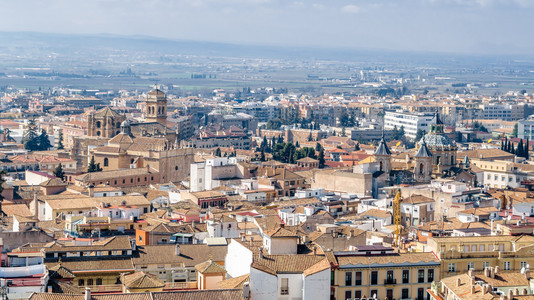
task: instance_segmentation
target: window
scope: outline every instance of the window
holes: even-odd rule
[[[178,166],[175,166],[175,171],[179,170],[178,169]]]
[[[490,266],[489,262],[483,262],[483,270],[484,270]]]
[[[476,245],[472,245],[471,250],[472,252],[476,252],[477,250],[477,246]]]
[[[387,289],[386,291],[386,295],[387,299],[393,299],[393,289]]]
[[[348,290],[349,291],[345,291],[345,299],[347,300],[351,300],[352,298],[352,291]]]
[[[371,290],[370,293],[370,297],[372,297],[372,299],[379,299],[378,296],[379,298],[378,294],[378,290]]]
[[[404,284],[409,283],[409,270],[403,270],[402,273],[402,283]]]
[[[104,158],[104,167],[105,167],[109,166],[109,162],[108,158]]]
[[[484,252],[485,250],[485,245],[480,245],[479,247],[479,251]]]
[[[449,263],[448,266],[448,272],[455,272],[456,270],[456,264],[454,263]]]
[[[427,282],[431,283],[432,282],[434,281],[434,269],[428,269],[427,272]]]
[[[386,274],[386,284],[392,284],[396,283],[394,281],[394,271],[392,270],[388,270]]]
[[[506,270],[510,270],[511,268],[511,262],[507,261],[508,262],[504,262],[504,268],[502,269]]]
[[[362,272],[355,272],[355,281],[354,285],[358,285],[356,286],[362,285]]]
[[[401,299],[408,299],[409,297],[409,289],[402,289],[401,294]]]
[[[288,285],[288,278],[282,278],[281,281],[281,285],[280,294],[283,295],[287,295],[289,294]]]
[[[78,282],[79,287],[80,286],[84,286],[85,284],[85,283],[84,279],[79,279]]]
[[[352,272],[345,272],[345,285],[347,286],[351,286],[352,284]]]
[[[418,283],[422,283],[424,282],[425,270],[423,269],[419,269],[418,272]]]
[[[88,279],[87,281],[87,285],[90,286],[94,285],[93,280],[94,279]]]
[[[371,271],[371,283],[369,284],[373,285],[377,285],[378,283],[378,271]]]
[[[468,270],[473,269],[474,269],[474,262],[468,262],[467,267]]]
[[[425,289],[423,288],[418,288],[417,295],[417,300],[424,300]]]
[[[527,262],[522,261],[521,263],[520,261],[520,268],[522,269],[523,268],[527,268]]]
[[[362,297],[362,292],[359,290],[358,290],[354,292],[354,298],[357,299],[361,299]]]
[[[97,278],[96,281],[96,285],[102,285],[102,278]]]

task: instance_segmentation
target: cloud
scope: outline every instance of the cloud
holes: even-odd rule
[[[356,14],[360,12],[361,10],[361,8],[360,7],[355,5],[350,4],[345,6],[341,9],[341,10],[346,13]]]

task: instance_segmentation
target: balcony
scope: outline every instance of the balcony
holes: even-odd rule
[[[384,281],[384,285],[392,285],[396,284],[396,279],[392,278],[394,279],[385,279]]]

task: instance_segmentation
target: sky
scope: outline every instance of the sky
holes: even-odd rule
[[[0,31],[24,31],[75,34],[106,34],[151,36],[179,40],[207,41],[254,45],[269,45],[273,46],[395,50],[406,51],[467,53],[472,54],[531,54],[534,47],[534,0],[306,0],[79,0],[0,0],[1,6]]]

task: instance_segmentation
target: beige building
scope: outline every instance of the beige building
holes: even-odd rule
[[[534,236],[477,236],[455,237],[433,237],[428,239],[424,251],[432,251],[440,259],[441,263],[439,272],[442,278],[455,275],[466,272],[470,269],[478,270],[482,270],[487,267],[494,267],[499,266],[502,271],[518,271],[527,265],[534,265]]]
[[[333,252],[332,255],[327,255],[333,268],[332,291],[335,299],[361,299],[366,298],[383,299],[426,299],[428,290],[431,286],[432,282],[440,279],[439,269],[440,263],[433,253],[393,253],[393,249],[380,246],[356,246],[353,251],[343,252]]]
[[[357,194],[359,196],[371,196],[373,191],[373,173],[367,173],[359,174],[341,170],[336,171],[326,170],[325,171],[317,172],[311,185],[312,189],[320,188],[331,191],[340,191],[353,194]]]

